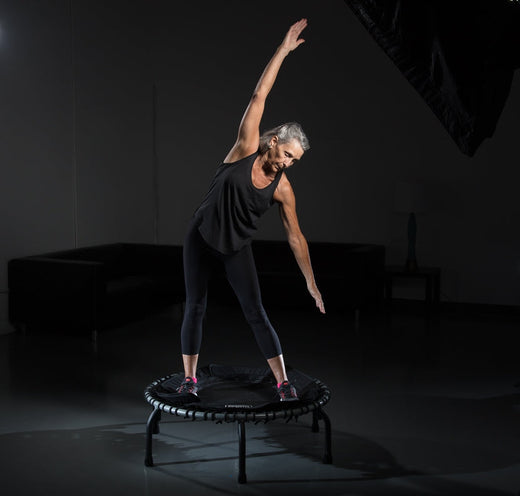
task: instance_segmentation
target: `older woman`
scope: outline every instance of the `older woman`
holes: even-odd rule
[[[277,390],[281,401],[298,399],[295,389],[288,381],[279,339],[268,318],[262,304],[258,280],[250,244],[259,218],[275,202],[279,204],[282,221],[288,237],[288,241],[306,281],[308,289],[320,311],[325,314],[322,298],[314,279],[307,243],[299,227],[295,206],[295,194],[283,170],[294,165],[309,147],[309,142],[298,123],[286,123],[260,135],[259,128],[266,99],[274,83],[282,63],[286,56],[305,41],[298,38],[308,22],[303,19],[291,26],[283,41],[261,75],[239,127],[237,140],[217,170],[208,192],[191,220],[184,243],[184,263],[186,290],[186,307],[181,333],[181,341],[185,378],[177,392],[184,394],[196,394],[198,390],[196,372],[202,336],[202,322],[206,309],[208,281],[212,259],[218,259],[224,266],[227,277],[239,301],[248,322],[277,382]]]

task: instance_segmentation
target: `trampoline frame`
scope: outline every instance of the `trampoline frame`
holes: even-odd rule
[[[246,468],[246,441],[245,422],[264,423],[278,419],[284,419],[288,422],[301,416],[312,412],[313,418],[311,432],[319,432],[319,419],[324,421],[325,431],[323,463],[332,464],[331,439],[331,422],[323,408],[330,398],[330,391],[327,386],[317,379],[312,380],[318,386],[320,394],[317,400],[310,402],[298,401],[295,407],[291,409],[291,402],[286,402],[287,407],[280,410],[262,411],[246,411],[242,410],[234,411],[224,410],[214,411],[202,410],[195,407],[175,406],[164,402],[155,392],[155,388],[162,383],[177,374],[171,374],[153,382],[145,389],[144,396],[147,402],[152,405],[153,410],[148,419],[146,429],[146,447],[144,464],[148,467],[154,466],[152,451],[152,435],[160,432],[159,426],[162,416],[162,412],[192,420],[214,421],[218,423],[238,422],[238,448],[239,454],[238,483],[247,483]]]

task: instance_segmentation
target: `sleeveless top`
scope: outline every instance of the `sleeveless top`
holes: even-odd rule
[[[251,242],[252,236],[257,229],[257,220],[274,204],[273,195],[281,177],[282,171],[277,172],[274,181],[264,188],[256,188],[252,182],[252,166],[259,152],[255,153],[232,163],[223,163],[218,167],[209,189],[201,204],[194,213],[200,234],[209,246],[224,254],[229,254],[239,250]]]

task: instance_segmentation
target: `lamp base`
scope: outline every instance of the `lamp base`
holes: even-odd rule
[[[414,272],[418,270],[417,260],[414,257],[413,259],[409,258],[406,260],[405,269],[408,272]]]

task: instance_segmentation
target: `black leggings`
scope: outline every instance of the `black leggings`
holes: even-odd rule
[[[188,355],[194,355],[199,353],[202,339],[202,322],[206,310],[208,282],[212,266],[216,259],[224,264],[226,275],[241,305],[244,315],[254,333],[257,342],[266,359],[272,358],[282,354],[280,343],[278,337],[269,320],[262,304],[259,284],[252,251],[249,245],[230,255],[225,255],[213,249],[204,241],[199,232],[197,221],[192,219],[185,238],[183,253],[186,293],[186,307],[181,332],[181,345],[182,353]]]

